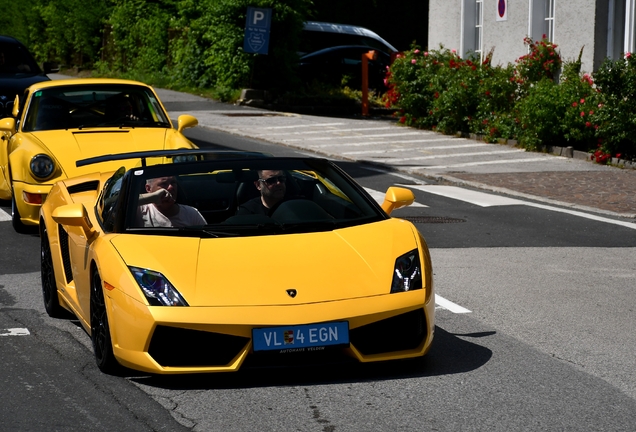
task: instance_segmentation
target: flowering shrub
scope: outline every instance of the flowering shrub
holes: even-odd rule
[[[483,135],[486,141],[493,142],[498,138],[512,138],[517,136],[518,119],[514,111],[514,107],[517,97],[517,83],[510,79],[513,75],[513,66],[509,65],[505,67],[491,67],[490,62],[492,55],[488,55],[485,63],[484,61],[479,87],[479,102],[474,116],[471,120],[470,126],[471,132]]]
[[[636,160],[636,59],[628,52],[623,59],[613,60],[606,60],[594,75],[594,80],[599,91],[599,102],[595,108],[592,118],[598,126],[597,135],[600,140],[598,151],[604,154],[626,159]]]
[[[581,74],[581,53],[576,61],[563,62],[554,44],[544,39],[537,43],[525,38],[531,52],[517,59],[514,65],[491,66],[492,51],[486,55],[482,64],[474,57],[460,58],[455,51],[443,48],[423,52],[417,47],[400,55],[393,64],[387,74],[388,91],[384,98],[387,107],[394,107],[402,124],[432,129],[451,134],[468,132],[482,135],[485,140],[493,142],[498,138],[516,139],[521,146],[535,151],[550,146],[571,146],[575,149],[590,152],[592,160],[604,164],[612,157],[636,160],[636,60],[629,55],[615,62],[606,61],[595,75]]]
[[[527,90],[530,85],[538,82],[545,78],[556,80],[560,71],[562,65],[562,61],[560,55],[556,50],[557,46],[551,42],[543,34],[543,39],[537,43],[528,37],[524,38],[524,44],[529,47],[529,53],[520,57],[515,61],[516,65],[514,76],[514,80],[520,85],[522,89]]]

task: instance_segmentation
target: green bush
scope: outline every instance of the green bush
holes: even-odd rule
[[[624,59],[614,60],[606,60],[594,75],[594,81],[599,91],[600,103],[596,110],[593,118],[598,126],[597,134],[600,139],[600,151],[605,154],[628,159],[636,160],[636,61],[633,55],[628,53]]]
[[[555,45],[545,40],[536,43],[526,37],[530,52],[518,58],[514,65],[491,66],[492,52],[486,54],[480,65],[475,56],[460,60],[452,50],[443,49],[423,53],[416,47],[405,53],[393,63],[388,74],[389,90],[385,96],[386,105],[394,108],[402,123],[437,130],[449,134],[467,132],[482,135],[486,141],[493,142],[499,138],[516,139],[521,146],[531,150],[542,150],[549,146],[571,146],[577,150],[593,152],[592,158],[599,162],[606,162],[610,155],[634,160],[636,152],[636,61],[628,54],[624,60],[606,61],[594,77],[581,73],[581,52],[577,60],[563,63]]]

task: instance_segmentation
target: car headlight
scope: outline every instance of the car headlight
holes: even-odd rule
[[[418,249],[414,249],[396,259],[391,287],[391,293],[404,292],[418,289],[422,289],[422,273]]]
[[[129,268],[151,306],[189,306],[185,300],[176,289],[161,273],[146,269],[129,266]]]
[[[47,179],[52,175],[55,168],[55,165],[52,159],[48,155],[44,154],[38,154],[31,159],[30,165],[30,169],[34,177],[41,179]]]

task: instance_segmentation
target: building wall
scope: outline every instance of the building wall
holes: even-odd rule
[[[497,0],[484,0],[483,28],[483,51],[486,53],[493,49],[493,65],[504,65],[508,63],[513,63],[518,58],[527,53],[527,48],[524,43],[524,39],[528,34],[528,23],[529,9],[528,0],[508,0],[508,6],[507,21],[496,21],[497,15]]]
[[[440,43],[446,48],[459,50],[460,45],[461,23],[461,0],[429,0],[429,16],[428,49],[439,49]]]
[[[554,25],[554,43],[558,45],[558,50],[564,60],[576,60],[582,47],[584,47],[582,57],[582,71],[589,72],[596,70],[607,54],[607,9],[608,0],[555,0]],[[493,49],[493,64],[502,64],[513,63],[518,58],[528,52],[523,40],[529,33],[530,0],[508,0],[508,8],[507,21],[496,21],[497,13],[497,0],[483,0],[483,52],[486,53]],[[461,7],[463,0],[429,0],[429,48],[437,48],[440,43],[449,48],[459,48],[461,44]]]

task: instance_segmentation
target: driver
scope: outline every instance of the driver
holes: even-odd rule
[[[196,208],[182,204],[178,204],[175,199],[178,191],[177,179],[173,176],[164,177],[149,179],[146,182],[145,188],[147,193],[141,194],[139,198],[138,221],[138,225],[145,227],[181,227],[197,225],[206,225],[207,223],[205,219]]]
[[[258,170],[259,177],[254,183],[255,187],[260,191],[260,196],[252,199],[240,205],[237,211],[236,215],[259,214],[270,216],[280,203],[284,202],[287,189],[286,184],[287,178],[283,170]]]

